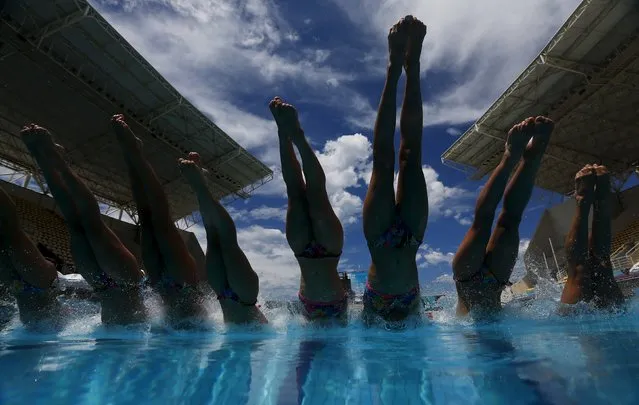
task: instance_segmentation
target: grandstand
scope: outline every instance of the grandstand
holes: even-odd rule
[[[635,219],[639,213],[633,191],[624,195],[622,188],[637,169],[639,158],[639,26],[639,3],[634,0],[584,0],[536,58],[498,99],[442,156],[443,163],[468,173],[472,179],[480,180],[495,168],[501,157],[507,133],[512,125],[530,116],[545,115],[555,120],[556,128],[539,172],[536,186],[568,197],[573,191],[575,173],[587,163],[606,164],[612,173],[618,203],[613,224],[616,248],[628,242],[637,232],[638,223]],[[561,270],[564,239],[574,206],[568,202],[546,211],[526,252],[528,277],[532,279],[531,268],[546,268],[553,277]]]
[[[7,0],[0,3],[0,156],[5,166],[27,173],[44,186],[43,180],[17,134],[24,123],[36,122],[50,129],[56,140],[65,146],[71,166],[103,202],[121,208],[135,219],[135,209],[121,152],[110,130],[110,118],[114,113],[124,112],[132,129],[144,142],[146,155],[164,186],[175,219],[185,218],[197,209],[197,202],[190,188],[182,181],[176,161],[192,150],[200,153],[210,188],[216,198],[232,197],[247,198],[252,191],[272,178],[271,170],[246,151],[198,110],[176,90],[117,33],[86,0]]]
[[[127,173],[119,148],[110,129],[110,117],[116,113],[124,113],[130,126],[144,143],[145,154],[163,185],[175,220],[181,228],[187,228],[194,223],[191,215],[197,208],[197,201],[189,186],[183,181],[176,160],[191,151],[199,152],[210,190],[216,199],[248,198],[251,192],[272,179],[272,171],[240,146],[178,92],[85,0],[5,0],[0,2],[0,167],[9,168],[7,172],[21,176],[25,187],[38,183],[40,195],[15,185],[15,181],[3,183],[15,200],[25,229],[37,242],[41,242],[72,267],[67,232],[37,166],[19,138],[19,130],[26,123],[35,122],[48,128],[56,141],[66,148],[66,158],[73,169],[90,188],[102,204],[108,205],[111,215],[114,208],[136,222],[137,217]],[[137,226],[104,216],[105,221],[139,258]],[[195,235],[183,231],[183,236],[197,261],[203,263],[204,257]]]

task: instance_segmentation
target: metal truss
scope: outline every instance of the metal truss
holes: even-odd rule
[[[0,58],[17,53],[27,53],[38,50],[53,63],[84,85],[84,90],[80,90],[83,96],[94,100],[96,96],[101,100],[126,111],[128,120],[147,130],[148,134],[168,148],[180,154],[188,152],[180,145],[180,141],[192,141],[197,138],[206,144],[212,143],[218,147],[222,146],[223,154],[204,164],[211,174],[207,179],[214,184],[216,192],[241,198],[248,198],[250,193],[273,178],[272,171],[247,152],[185,99],[104,20],[90,5],[86,0],[73,0],[73,3],[67,2],[60,3],[59,9],[66,9],[65,13],[39,27],[26,3],[20,3],[26,17],[8,20],[3,18],[0,23],[14,32],[15,36],[6,35],[7,42],[0,49]],[[112,95],[126,94],[127,98],[135,97],[118,83],[105,80],[109,75],[85,56],[85,64],[71,64],[69,56],[81,56],[82,52],[77,50],[70,41],[57,34],[88,19],[97,23],[106,35],[116,42],[134,63],[137,68],[141,67],[152,79],[149,83],[159,84],[174,100],[143,113],[122,107],[123,103]],[[74,166],[80,176],[88,180],[93,190],[102,202],[115,208],[108,213],[121,216],[125,213],[136,221],[136,216],[128,205],[129,193],[122,189],[122,182],[105,180],[119,178],[117,170],[109,173],[110,166],[103,161],[101,166],[83,164]],[[101,144],[96,145],[92,139],[86,140],[86,145],[69,151],[72,157],[74,153],[82,154],[79,160],[86,161],[101,147],[108,148],[107,137],[99,137]],[[126,72],[130,69],[120,59],[116,60],[89,34],[83,38],[98,50],[103,50],[103,55]],[[179,119],[184,127],[170,133],[172,137],[180,136],[178,143],[164,135],[168,121],[162,121],[169,116]],[[176,192],[171,194],[174,203],[190,205],[189,199]],[[250,178],[242,171],[235,171],[232,166],[249,167]],[[114,194],[124,202],[118,203],[112,202]],[[137,108],[143,104],[134,100],[130,105]],[[69,10],[69,4],[75,4],[75,9]],[[256,182],[254,177],[258,174],[262,177]],[[189,126],[195,130],[193,134],[188,130]],[[229,170],[233,171],[232,175],[226,174]],[[244,178],[238,182],[237,176]],[[241,187],[242,182],[249,186]]]
[[[442,156],[442,161],[449,166],[468,173],[469,167],[474,168],[471,178],[479,179],[492,170],[497,163],[510,121],[515,117],[533,115],[542,111],[555,121],[557,134],[546,152],[541,176],[546,187],[554,183],[548,176],[556,177],[554,187],[563,188],[564,171],[576,171],[587,161],[604,163],[613,169],[613,176],[624,176],[633,170],[629,159],[635,159],[639,144],[636,139],[636,109],[639,92],[639,69],[636,64],[639,53],[639,29],[614,49],[609,57],[600,64],[588,63],[563,57],[557,54],[568,55],[579,46],[620,2],[616,1],[601,2],[585,0],[536,59],[524,71],[475,124],[464,133]],[[557,79],[572,84],[569,91],[552,85]],[[532,99],[527,94],[537,94],[540,87],[547,88],[542,96]],[[566,49],[556,50],[561,42],[568,44]],[[556,161],[551,166],[545,161]]]
[[[197,224],[196,220],[192,214],[185,216],[177,221],[176,220],[175,224],[178,229],[185,230],[185,231]]]

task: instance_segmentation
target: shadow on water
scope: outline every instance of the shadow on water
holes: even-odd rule
[[[279,384],[277,397],[275,403],[279,405],[324,404],[347,400],[346,388],[355,384],[355,374],[353,368],[353,360],[345,345],[346,341],[328,337],[302,337],[297,346],[297,352],[288,365],[287,370]]]
[[[568,381],[554,371],[552,363],[543,359],[539,359],[524,349],[516,347],[509,333],[498,328],[492,329],[485,329],[466,331],[462,334],[465,339],[469,358],[467,372],[468,380],[473,383],[469,387],[475,403],[496,403],[539,404],[556,404],[568,405],[581,403],[574,400],[567,395]]]

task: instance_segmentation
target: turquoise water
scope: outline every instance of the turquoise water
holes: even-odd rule
[[[348,328],[319,328],[310,326],[284,310],[267,312],[271,325],[264,330],[228,329],[221,326],[219,311],[213,307],[210,330],[183,332],[169,330],[159,323],[135,329],[106,329],[100,325],[96,306],[74,303],[74,316],[66,327],[57,333],[26,331],[15,318],[0,335],[0,404],[322,404],[637,404],[636,384],[639,379],[639,307],[633,304],[624,315],[583,314],[573,318],[560,318],[554,314],[556,296],[538,299],[529,306],[507,305],[502,321],[489,324],[474,324],[457,320],[452,316],[453,299],[444,302],[445,309],[424,325],[399,331],[362,327],[354,310]]]

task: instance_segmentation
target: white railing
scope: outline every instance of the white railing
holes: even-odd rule
[[[626,270],[632,267],[635,263],[639,262],[639,243],[637,243],[629,249],[624,248],[626,247],[621,247],[614,252],[611,256],[611,260],[612,266],[614,270]]]

